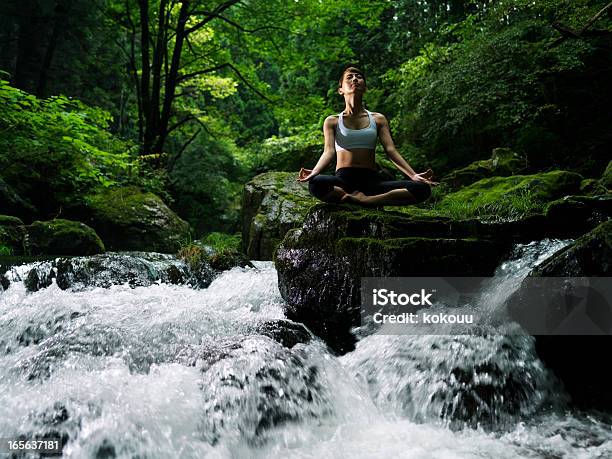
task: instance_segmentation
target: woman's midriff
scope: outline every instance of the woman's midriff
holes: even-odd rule
[[[366,168],[376,170],[375,157],[375,151],[371,149],[356,148],[350,151],[342,149],[336,150],[337,160],[336,170],[346,167],[353,167]]]

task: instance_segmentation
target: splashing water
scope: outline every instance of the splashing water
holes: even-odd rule
[[[0,297],[0,437],[51,437],[65,440],[63,455],[68,458],[133,457],[161,458],[378,457],[433,458],[612,457],[611,420],[595,413],[569,413],[557,382],[536,357],[530,337],[493,335],[467,336],[364,336],[355,351],[335,358],[321,342],[285,319],[273,264],[259,261],[254,268],[235,268],[220,275],[206,290],[162,284],[131,288],[129,284],[64,291],[55,285],[31,294],[18,279]],[[516,257],[501,265],[487,292],[486,302],[494,311],[507,291],[525,276],[533,265],[566,243],[549,241],[517,247]],[[269,324],[281,324],[275,335],[267,332]]]

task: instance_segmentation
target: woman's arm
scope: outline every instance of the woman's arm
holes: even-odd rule
[[[337,122],[334,116],[330,116],[325,119],[323,127],[324,139],[324,150],[316,165],[312,170],[301,168],[298,178],[299,181],[307,181],[319,174],[329,165],[335,156],[336,153],[335,148],[335,126]]]
[[[414,181],[422,181],[431,185],[437,185],[437,182],[433,182],[428,180],[434,175],[430,168],[426,172],[420,173],[416,173],[404,158],[399,153],[396,148],[392,139],[388,122],[385,116],[381,114],[377,114],[376,118],[378,126],[378,134],[384,150],[387,156],[401,172]]]

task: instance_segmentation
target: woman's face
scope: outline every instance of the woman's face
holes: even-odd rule
[[[348,68],[345,72],[342,79],[342,83],[338,90],[339,94],[364,93],[366,90],[366,85],[365,80],[362,74],[358,70]]]

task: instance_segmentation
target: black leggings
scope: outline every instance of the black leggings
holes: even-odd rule
[[[374,195],[382,194],[395,189],[405,189],[411,193],[416,199],[415,203],[425,201],[431,194],[430,186],[421,182],[416,182],[409,179],[394,181],[386,181],[381,178],[376,171],[366,168],[346,167],[338,169],[334,175],[318,175],[312,178],[309,182],[309,189],[311,194],[321,200],[322,200],[333,190],[334,186],[342,188],[345,192],[350,193],[356,191],[360,191],[369,196]]]

